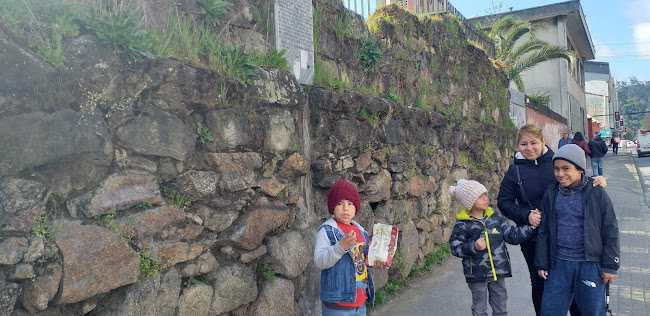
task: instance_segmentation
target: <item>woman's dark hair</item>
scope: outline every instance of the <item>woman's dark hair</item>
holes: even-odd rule
[[[585,140],[581,132],[576,132],[574,135],[573,140],[579,141],[583,141]]]

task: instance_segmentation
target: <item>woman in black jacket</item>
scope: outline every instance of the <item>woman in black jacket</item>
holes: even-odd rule
[[[545,141],[541,129],[533,124],[527,124],[519,129],[517,140],[517,151],[511,164],[501,183],[497,200],[498,209],[508,218],[514,221],[518,226],[531,224],[532,216],[530,216],[533,212],[537,212],[542,200],[545,191],[548,186],[556,183],[552,159],[554,152],[545,145]],[[521,249],[529,269],[532,291],[532,299],[536,312],[539,316],[544,285],[544,281],[537,273],[534,263],[536,244],[535,238],[521,244]],[[603,177],[596,177],[593,185],[607,186]],[[580,315],[576,304],[572,303],[570,311],[572,316]]]

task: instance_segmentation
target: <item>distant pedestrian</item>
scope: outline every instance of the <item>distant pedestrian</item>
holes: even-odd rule
[[[573,138],[568,137],[568,132],[563,132],[562,134],[562,138],[559,140],[558,145],[558,149],[567,144],[571,143],[572,139]]]
[[[617,155],[620,141],[620,138],[616,136],[614,136],[610,138],[610,142],[613,150],[613,155]]]
[[[512,276],[510,262],[505,243],[518,244],[532,237],[533,229],[538,226],[542,215],[536,212],[533,225],[516,227],[510,225],[501,214],[494,212],[489,206],[486,187],[476,181],[459,179],[456,186],[450,186],[449,191],[450,195],[462,205],[463,209],[457,216],[457,220],[452,232],[449,242],[453,255],[462,258],[463,269],[465,277],[472,295],[472,315],[487,315],[487,305],[489,292],[489,302],[492,309],[492,315],[507,315],[507,292],[504,278]]]
[[[573,140],[569,143],[571,144],[575,144],[579,146],[585,153],[585,158],[589,155],[591,154],[591,150],[590,150],[586,141],[581,132],[576,132],[574,135]]]
[[[591,164],[592,168],[593,176],[604,176],[603,169],[603,156],[607,153],[608,149],[607,145],[600,136],[600,133],[596,133],[593,139],[587,144],[591,152]]]
[[[360,199],[358,191],[354,185],[342,178],[330,188],[327,200],[328,210],[333,216],[322,224],[317,233],[313,259],[316,267],[321,270],[321,289],[322,315],[344,315],[357,316],[366,315],[366,300],[374,305],[374,286],[372,276],[372,268],[386,269],[385,263],[376,260],[372,267],[366,267],[365,260],[369,243],[368,233],[353,219],[360,209]]]
[[[545,280],[545,287],[543,295],[541,314],[551,316],[566,315],[573,298],[583,315],[605,315],[605,285],[612,282],[616,279],[619,266],[619,234],[616,216],[611,200],[603,187],[593,187],[593,180],[585,175],[586,161],[582,150],[576,145],[565,145],[553,156],[554,174],[559,183],[547,188],[540,207],[542,220],[538,230],[535,263],[539,276]]]

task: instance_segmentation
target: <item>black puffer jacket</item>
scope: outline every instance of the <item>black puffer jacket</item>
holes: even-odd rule
[[[588,183],[582,190],[582,207],[584,214],[584,253],[587,261],[600,263],[602,268],[618,270],[620,253],[618,225],[612,202],[602,187],[593,187],[593,180],[589,179]],[[557,250],[557,217],[555,209],[555,205],[559,184],[548,188],[541,204],[542,220],[539,227],[535,260],[535,265],[538,270],[549,270],[554,268]]]
[[[486,219],[484,223],[479,220],[468,215],[468,210],[464,209],[457,216],[457,221],[453,229],[449,242],[452,254],[463,259],[462,261],[464,274],[468,283],[494,281],[507,277],[511,277],[511,268],[506,243],[519,244],[532,237],[533,229],[529,226],[516,227],[512,226],[499,214],[488,208],[485,212]],[[479,237],[484,237],[487,247],[483,250],[477,250],[474,244]]]
[[[519,166],[519,171],[524,189],[526,195],[532,205],[532,209],[539,208],[546,189],[549,185],[557,183],[554,173],[552,158],[554,154],[552,150],[547,148],[547,152],[535,160],[527,160],[519,153],[515,154],[514,162],[510,166],[501,183],[497,199],[497,205],[500,211],[508,218],[512,220],[519,226],[529,224],[528,219],[531,209],[524,199],[518,184],[516,170],[515,166]]]
[[[590,147],[591,153],[590,157],[595,158],[605,157],[603,156],[608,152],[608,147],[601,137],[597,136],[596,135],[588,144],[589,149]]]

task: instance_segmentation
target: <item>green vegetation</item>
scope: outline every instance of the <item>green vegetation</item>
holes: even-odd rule
[[[205,22],[211,25],[215,26],[219,24],[221,19],[228,13],[228,7],[233,4],[222,0],[197,0],[197,2],[201,7],[200,11],[204,18]]]
[[[529,21],[520,20],[512,16],[507,15],[496,20],[487,34],[495,43],[496,54],[496,58],[494,62],[497,66],[505,71],[508,77],[515,85],[520,92],[525,93],[525,87],[521,77],[521,73],[545,61],[561,58],[567,60],[570,70],[576,65],[576,53],[563,47],[558,46],[554,46],[542,40],[538,39]],[[528,38],[524,41],[519,40],[524,38]]]
[[[616,86],[621,117],[624,121],[624,127],[627,131],[627,139],[634,139],[637,130],[650,128],[650,115],[646,112],[650,106],[650,82],[638,80],[636,77],[632,77],[625,81],[618,81]],[[610,118],[613,120],[613,116]]]
[[[200,140],[202,144],[205,144],[207,140],[207,142],[214,142],[214,138],[213,136],[207,127],[203,126],[202,122],[197,122],[197,127],[196,138]]]
[[[160,259],[151,254],[148,248],[147,249],[143,249],[136,251],[140,257],[141,262],[140,263],[140,280],[150,278],[154,276],[164,268],[161,264]]]
[[[446,244],[437,250],[426,255],[425,263],[423,267],[418,269],[414,267],[411,271],[410,276],[415,277],[425,272],[428,272],[432,270],[434,265],[440,264],[451,254],[450,245]]]
[[[256,272],[258,277],[258,284],[264,284],[273,282],[275,279],[275,270],[269,268],[270,262],[270,260],[267,260],[263,263],[258,264],[256,268]]]
[[[112,5],[107,1],[98,6],[94,6],[91,11],[79,12],[78,16],[83,26],[94,34],[104,42],[113,46],[117,52],[123,53],[129,61],[139,60],[143,58],[152,59],[156,58],[150,51],[151,44],[149,41],[149,35],[150,31],[139,27],[139,12],[135,10],[131,9],[121,2]]]
[[[120,229],[121,227],[115,223],[114,222],[115,219],[117,215],[117,211],[115,207],[114,207],[112,208],[111,208],[107,214],[106,214],[95,216],[95,223],[100,226],[107,228],[110,231],[117,234],[120,234]]]
[[[368,121],[373,128],[377,127],[379,123],[379,116],[377,113],[371,114],[368,111],[366,107],[361,107],[358,112],[359,117],[360,117]]]
[[[372,72],[376,69],[380,62],[383,57],[383,53],[376,44],[376,42],[371,38],[366,38],[361,41],[361,48],[358,53],[358,57],[362,67],[364,71],[368,72]]]
[[[186,210],[190,207],[193,201],[190,197],[184,195],[177,192],[177,190],[172,187],[160,186],[160,189],[166,204],[175,206],[181,209]]]
[[[335,33],[336,37],[339,42],[343,42],[345,38],[346,37],[350,35],[352,31],[351,28],[351,18],[347,15],[349,14],[343,14],[338,16],[336,23],[333,27],[333,32]]]
[[[345,78],[341,79],[338,75],[333,73],[328,69],[320,58],[321,57],[316,57],[314,68],[314,84],[324,87],[331,91],[335,91],[341,94],[347,89],[349,89],[351,86],[350,82]]]
[[[191,276],[184,281],[183,284],[186,287],[202,282],[207,285],[211,285],[209,283],[208,275],[203,275],[202,277],[198,278],[199,277],[195,278],[194,276]]]
[[[41,214],[35,217],[29,237],[32,238],[34,237],[41,238],[45,241],[50,241],[54,239],[54,234],[49,225],[52,219],[52,214],[46,210],[45,206],[41,212]]]
[[[285,48],[284,50],[278,51],[273,47],[269,52],[263,55],[254,55],[254,59],[258,65],[263,66],[268,66],[284,70],[289,71],[288,61],[283,57],[286,52]]]

